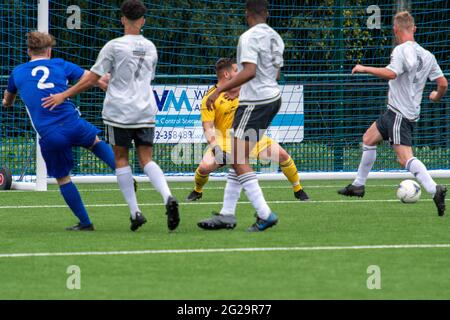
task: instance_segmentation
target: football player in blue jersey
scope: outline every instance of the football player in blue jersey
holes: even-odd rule
[[[72,101],[67,100],[56,109],[50,110],[42,107],[42,98],[65,91],[70,81],[77,81],[85,75],[85,70],[77,65],[61,59],[51,59],[52,48],[55,44],[54,38],[48,34],[35,31],[27,34],[28,54],[31,60],[14,68],[8,80],[8,86],[4,94],[3,106],[8,107],[12,106],[18,92],[25,104],[33,126],[38,135],[43,158],[44,158],[49,176],[55,177],[59,185],[61,193],[67,204],[79,220],[78,224],[65,230],[74,231],[90,231],[94,229],[76,186],[71,182],[70,173],[74,165],[72,147],[79,146],[88,149],[107,164],[111,169],[115,170],[114,155],[110,146],[98,138],[99,129],[80,117],[80,113]]]

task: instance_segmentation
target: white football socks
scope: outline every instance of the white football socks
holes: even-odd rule
[[[264,220],[268,220],[267,219],[271,213],[271,210],[267,204],[263,194],[262,190],[259,185],[256,174],[254,172],[250,172],[242,175],[238,176],[238,180],[244,189],[247,196],[250,201],[257,212],[258,217]]]
[[[360,164],[358,170],[357,176],[353,183],[351,183],[355,186],[363,186],[366,184],[367,178],[371,170],[376,159],[377,151],[377,146],[368,146],[363,144],[363,152]]]
[[[410,159],[409,159],[406,164],[406,169],[412,173],[423,187],[424,187],[427,192],[434,196],[436,192],[436,184],[429,173],[428,172],[426,167],[421,161],[414,157]]]
[[[122,193],[129,207],[131,216],[134,220],[136,216],[136,212],[140,212],[137,202],[136,195],[134,188],[134,182],[131,167],[127,166],[122,168],[117,168],[116,171],[117,180]]]
[[[242,187],[234,170],[230,169],[227,178],[227,182],[225,188],[224,195],[224,199],[223,206],[219,214],[226,215],[235,215],[236,207],[241,193]]]
[[[146,175],[147,175],[150,181],[153,186],[161,195],[165,204],[167,203],[168,199],[171,195],[171,192],[169,188],[165,177],[163,172],[159,166],[153,161],[151,161],[145,166],[143,170]]]

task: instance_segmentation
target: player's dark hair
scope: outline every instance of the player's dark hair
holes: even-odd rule
[[[44,54],[48,48],[55,46],[56,44],[55,38],[51,35],[50,34],[37,31],[33,31],[26,34],[27,38],[27,46],[31,53],[31,54],[35,55]]]
[[[268,10],[268,5],[269,5],[267,0],[247,0],[246,5],[246,10],[250,12],[259,16],[264,16],[267,14]]]
[[[123,16],[124,16],[128,19],[133,21],[137,20],[141,18],[146,14],[147,10],[146,6],[139,0],[126,0],[122,3],[121,7],[121,11]]]
[[[232,58],[219,58],[215,64],[215,68],[217,76],[218,76],[225,70],[231,70],[234,63],[235,65],[236,61]]]

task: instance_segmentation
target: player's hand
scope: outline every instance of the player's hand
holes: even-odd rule
[[[433,102],[439,102],[440,100],[440,98],[438,98],[438,94],[439,95],[437,91],[432,91],[430,94],[429,99]]]
[[[12,106],[12,102],[11,104],[8,104],[6,99],[5,98],[7,94],[7,90],[5,90],[4,93],[2,101],[2,105],[5,107],[10,107]]]
[[[45,108],[49,108],[49,110],[53,110],[56,107],[61,104],[65,101],[65,99],[62,93],[58,93],[60,94],[54,94],[42,99],[43,103],[42,106]]]
[[[208,111],[212,111],[215,107],[215,102],[219,96],[221,94],[217,92],[218,90],[216,89],[208,98],[206,102],[206,104]]]
[[[99,88],[105,92],[107,91],[110,79],[110,75],[111,74],[107,73],[98,80],[97,85]]]
[[[353,68],[352,73],[352,74],[361,73],[365,73],[365,67],[362,65],[358,64]]]
[[[233,100],[239,97],[239,93],[240,91],[238,87],[238,90],[234,89],[227,91],[224,95],[225,98],[229,100]]]

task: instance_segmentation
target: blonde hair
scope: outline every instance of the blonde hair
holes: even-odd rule
[[[412,31],[415,25],[415,22],[413,16],[407,11],[404,11],[397,13],[394,18],[394,24],[398,26],[399,29],[407,31]]]
[[[43,33],[38,31],[34,31],[27,33],[27,44],[28,48],[33,55],[45,54],[46,50],[51,47],[55,46],[56,42],[53,36],[47,33]]]

